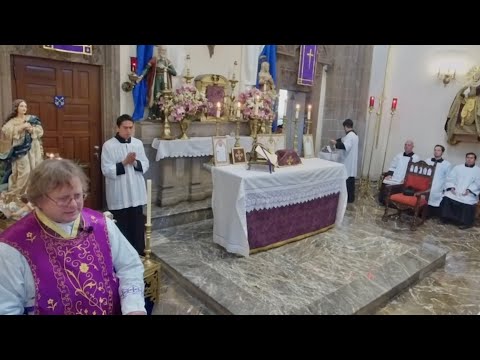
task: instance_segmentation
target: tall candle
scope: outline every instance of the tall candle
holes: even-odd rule
[[[300,106],[299,104],[296,104],[296,113],[295,117],[297,120],[299,116],[299,112]]]
[[[311,110],[312,106],[310,105],[308,105],[307,120],[310,120],[311,118]]]
[[[254,115],[257,116],[258,116],[259,108],[259,101],[260,97],[258,96],[256,96],[256,99],[254,107]]]
[[[397,107],[398,100],[397,98],[393,98],[391,108],[392,111],[395,111]]]
[[[240,118],[241,114],[241,104],[242,103],[238,102],[237,105],[236,117],[239,118]]]
[[[150,226],[151,226],[151,217],[152,195],[152,181],[151,179],[147,179],[147,224],[145,225]]]
[[[264,83],[263,86],[263,91],[266,92],[266,83]]]
[[[219,118],[220,118],[221,110],[221,103],[219,102],[217,102],[217,106],[216,117]]]
[[[369,107],[372,108],[374,107],[375,99],[375,97],[374,96],[370,96],[369,103]]]
[[[164,71],[164,83],[165,89],[168,89],[168,82],[167,73],[167,69],[165,66]]]

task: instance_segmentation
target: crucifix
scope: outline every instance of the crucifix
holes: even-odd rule
[[[311,48],[310,47],[309,53],[308,51],[307,55],[309,58],[309,68],[311,68],[311,62],[312,58],[314,55]]]
[[[212,57],[214,53],[214,49],[216,45],[207,45],[209,52],[210,58]]]

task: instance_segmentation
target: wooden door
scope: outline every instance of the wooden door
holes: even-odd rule
[[[100,67],[98,66],[21,56],[12,56],[12,90],[14,99],[20,98],[26,100],[28,108],[28,113],[39,116],[44,129],[43,143],[44,153],[58,153],[61,157],[71,159],[81,164],[90,180],[90,191],[85,206],[95,209],[102,209],[103,197],[103,180],[100,165],[100,154],[102,134],[101,116]],[[54,100],[55,96],[65,96],[64,107],[57,107]]]

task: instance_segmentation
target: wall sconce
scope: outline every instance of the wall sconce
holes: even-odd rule
[[[455,80],[456,70],[454,70],[454,74],[450,73],[450,69],[445,73],[441,73],[439,68],[439,70],[437,76],[438,79],[442,80],[445,88],[452,80]]]

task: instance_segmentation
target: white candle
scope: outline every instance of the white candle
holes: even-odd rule
[[[297,120],[299,116],[299,112],[300,106],[299,104],[296,104],[296,113],[295,117]]]
[[[145,225],[150,226],[151,226],[151,218],[152,194],[152,181],[151,179],[147,179],[147,224]]]
[[[310,105],[308,105],[307,120],[310,120],[311,118],[311,110],[312,106]]]
[[[264,83],[263,86],[263,91],[266,92],[266,83]]]
[[[168,82],[167,73],[167,69],[165,66],[164,71],[164,79],[165,89],[168,89]]]
[[[219,118],[220,118],[221,108],[221,103],[219,102],[217,102],[217,106],[216,117]]]
[[[259,96],[256,96],[256,99],[254,109],[254,115],[257,116],[258,116],[259,106],[259,98],[260,100]]]
[[[239,101],[237,104],[237,108],[236,117],[239,118],[240,118],[241,114],[241,104]]]

